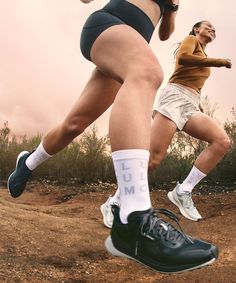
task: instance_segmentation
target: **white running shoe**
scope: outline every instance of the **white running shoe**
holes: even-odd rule
[[[169,200],[176,205],[179,209],[182,215],[191,220],[196,221],[197,221],[203,218],[202,217],[196,208],[192,199],[190,191],[183,194],[178,194],[178,189],[180,185],[178,182],[177,184],[173,191],[169,192],[168,195]]]
[[[103,222],[106,227],[111,228],[112,228],[113,221],[114,217],[112,211],[112,204],[110,204],[110,200],[112,197],[113,196],[109,196],[109,197],[105,203],[101,205],[100,209],[103,216]]]

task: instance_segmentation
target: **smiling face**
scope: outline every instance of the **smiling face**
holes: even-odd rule
[[[195,29],[196,36],[201,37],[206,43],[211,42],[215,39],[216,35],[214,27],[210,22],[206,21],[203,21],[200,26],[196,28]]]

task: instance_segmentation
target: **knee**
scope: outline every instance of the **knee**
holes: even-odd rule
[[[149,87],[154,89],[157,90],[161,85],[163,81],[164,77],[163,71],[162,70],[159,64],[158,64],[152,63],[154,64],[148,64],[144,66],[141,66],[137,69],[136,69],[134,77],[136,83],[139,84],[149,85]]]
[[[225,153],[228,151],[231,145],[231,141],[229,137],[227,135],[225,136],[224,136],[220,138],[216,141],[218,149],[222,152]]]
[[[230,149],[231,143],[231,141],[229,137],[227,135],[226,137],[222,139],[221,143],[222,149],[226,152]]]
[[[163,71],[162,70],[160,66],[156,65],[152,66],[150,66],[146,72],[146,76],[148,81],[149,82],[153,85],[155,89],[159,89],[163,81],[164,77]]]

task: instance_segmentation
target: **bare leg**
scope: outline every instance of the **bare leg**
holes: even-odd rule
[[[166,154],[168,148],[176,131],[177,127],[175,123],[171,120],[165,116],[158,112],[155,116],[151,129],[151,136],[150,151],[149,170],[154,170],[160,163],[163,159]]]
[[[151,116],[152,107],[156,92],[162,82],[163,76],[162,70],[157,59],[147,43],[135,30],[125,25],[114,26],[103,32],[95,42],[92,49],[91,55],[93,62],[105,73],[123,83],[117,94],[114,102],[110,118],[109,131],[112,151],[112,155],[120,193],[120,210],[119,212],[122,223],[127,223],[127,216],[134,211],[141,210],[146,210],[151,207],[151,203],[148,184],[147,171],[149,157]]]
[[[105,72],[123,83],[117,94],[110,118],[110,125],[109,129],[112,151],[124,149],[132,149],[136,148],[149,149],[150,141],[151,111],[154,98],[157,90],[162,82],[163,76],[162,70],[157,59],[148,45],[139,34],[129,27],[125,25],[118,25],[110,28],[100,35],[100,37],[96,40],[92,49],[92,58],[95,64]],[[109,54],[109,60],[107,60],[107,54]]]
[[[227,135],[223,129],[211,118],[203,113],[200,113],[191,117],[186,124],[183,130],[188,134],[198,139],[208,142],[209,146],[203,150],[196,160],[194,165],[188,175],[182,183],[177,185],[173,191],[168,193],[168,197],[174,204],[178,206],[182,214],[186,217],[192,220],[196,221],[202,218],[202,217],[196,208],[193,202],[191,197],[191,193],[195,186],[212,170],[223,157],[230,145],[230,141]]]
[[[208,174],[220,161],[223,157],[230,146],[230,140],[225,131],[210,117],[202,113],[192,116],[184,127],[183,131],[192,136],[198,139],[208,142],[209,146],[203,150],[196,160],[194,165],[198,169],[205,174]]]
[[[106,76],[98,70],[96,68],[78,100],[75,104],[70,112],[65,119],[62,124],[52,130],[44,137],[43,141],[43,145],[47,153],[51,155],[54,155],[65,147],[76,137],[80,134],[102,114],[108,109],[113,102],[116,95],[120,87],[120,83]]]

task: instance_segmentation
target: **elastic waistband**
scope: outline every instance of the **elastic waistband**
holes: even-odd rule
[[[195,93],[195,92],[190,90],[190,89],[187,88],[182,85],[174,83],[168,83],[167,86],[176,88],[180,91],[181,91],[182,94],[186,96],[198,104],[201,99],[201,96],[196,94]]]
[[[144,37],[147,42],[150,42],[153,33],[155,29],[155,28],[151,20],[140,8],[129,2],[124,0],[112,0],[105,6],[104,6],[102,10],[104,10],[115,16],[119,18],[126,24],[132,27],[137,31]]]

